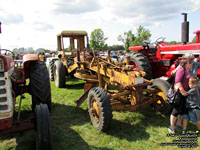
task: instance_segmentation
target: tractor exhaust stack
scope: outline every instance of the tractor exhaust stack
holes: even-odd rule
[[[181,40],[183,44],[186,44],[189,40],[189,22],[187,20],[187,13],[182,13],[183,16],[184,14],[184,21],[182,23],[182,39]]]

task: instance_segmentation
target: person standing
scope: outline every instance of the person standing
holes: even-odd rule
[[[188,120],[190,120],[194,123],[196,124],[198,131],[199,134],[200,128],[200,97],[199,81],[198,77],[192,76],[189,80],[189,84],[190,90],[188,92],[188,96],[186,100],[186,108],[188,113],[186,114],[184,114],[183,121],[183,129],[182,133],[185,134],[187,131],[187,126]]]
[[[185,107],[187,92],[189,89],[188,81],[191,76],[190,71],[192,69],[193,63],[194,58],[188,55],[188,57],[186,57],[180,61],[180,65],[183,67],[177,70],[175,77],[175,81],[174,88],[177,92],[176,100],[178,103],[177,102],[174,106],[173,104],[173,109],[170,118],[170,127],[168,127],[169,134],[170,133],[175,134],[175,124],[178,117],[177,126],[181,127],[182,125],[183,115],[186,111],[186,107]]]

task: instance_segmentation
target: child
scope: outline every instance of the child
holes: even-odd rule
[[[190,76],[189,83],[190,90],[188,92],[188,96],[186,100],[186,108],[188,111],[188,113],[186,114],[184,114],[183,123],[183,132],[181,133],[185,134],[187,129],[187,125],[189,118],[193,123],[197,123],[196,124],[198,131],[200,131],[200,108],[199,110],[200,102],[200,93],[199,89],[200,87],[197,85],[199,85],[199,81],[198,77],[192,76],[191,78]]]

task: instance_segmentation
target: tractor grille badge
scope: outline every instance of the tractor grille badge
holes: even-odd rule
[[[0,57],[0,72],[3,72],[4,70],[4,66],[3,61]]]

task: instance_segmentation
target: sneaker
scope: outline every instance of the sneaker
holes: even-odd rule
[[[200,135],[200,131],[198,130],[195,132],[199,138]]]
[[[182,130],[182,134],[187,134],[189,132],[186,130]]]
[[[175,134],[175,130],[170,127],[168,127],[168,129],[169,133],[174,134]]]

